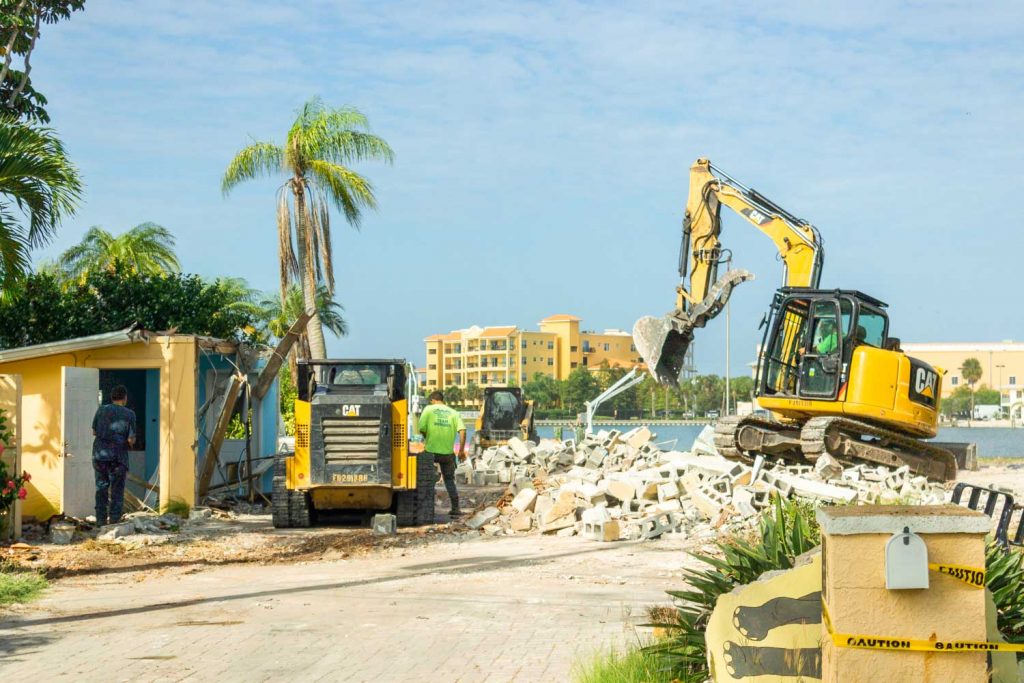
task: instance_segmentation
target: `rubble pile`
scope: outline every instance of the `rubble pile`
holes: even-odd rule
[[[489,448],[473,461],[463,463],[455,472],[460,482],[478,485],[506,483],[510,487],[497,506],[485,508],[466,521],[469,527],[494,534],[537,532],[569,536],[578,535],[601,541],[652,539],[667,533],[684,533],[710,539],[724,526],[734,528],[755,523],[759,511],[770,503],[772,494],[833,503],[882,503],[933,504],[946,502],[945,486],[912,475],[906,467],[895,469],[862,465],[846,468],[826,454],[811,467],[759,461],[754,467],[720,457],[713,444],[713,427],[706,428],[688,451],[662,451],[647,426],[625,431],[612,430],[590,435],[580,442],[543,440],[539,444],[514,438],[506,445]]]

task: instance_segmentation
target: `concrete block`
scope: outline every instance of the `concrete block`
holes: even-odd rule
[[[545,493],[546,494],[539,494],[534,506],[534,512],[539,515],[541,515],[552,507],[554,503],[553,499],[549,494]]]
[[[682,517],[674,513],[660,513],[640,519],[640,537],[644,539],[651,539],[656,538],[665,533],[674,531],[682,526]]]
[[[114,540],[126,536],[131,535],[135,533],[135,526],[133,521],[127,521],[116,524],[109,525],[102,527],[101,533],[97,536],[98,540]]]
[[[541,521],[542,525],[547,526],[556,521],[565,518],[570,518],[573,523],[575,522],[576,500],[574,491],[568,490],[562,490],[558,494],[551,508],[545,511],[541,515]]]
[[[514,455],[522,460],[528,459],[531,455],[530,448],[527,443],[516,437],[512,437],[507,443],[507,447],[511,450]]]
[[[565,473],[566,478],[573,479],[590,483],[595,484],[603,477],[600,471],[573,466],[569,471]]]
[[[576,530],[575,525],[558,530],[555,534],[556,536],[563,537],[571,537],[576,535]]]
[[[678,486],[675,482],[671,481],[657,486],[657,497],[659,502],[664,502],[671,499],[678,499],[680,495],[680,490]]]
[[[520,513],[534,510],[537,499],[537,492],[531,488],[527,488],[520,491],[514,498],[511,503],[512,507]]]
[[[527,512],[524,512],[513,515],[510,521],[510,530],[518,532],[526,532],[531,530],[533,526],[533,515]]]
[[[667,512],[682,512],[682,501],[679,499],[670,499],[652,506],[650,510],[658,513]]]
[[[584,522],[583,531],[582,535],[589,539],[604,542],[610,542],[619,541],[621,534],[621,530],[620,521],[609,519],[595,522]]]
[[[542,523],[538,526],[541,533],[548,534],[553,533],[568,528],[572,529],[575,533],[575,516],[571,515],[554,520],[548,523]]]
[[[750,517],[757,514],[757,510],[754,506],[754,491],[747,487],[734,487],[731,504],[738,514],[744,517]]]
[[[503,468],[498,470],[497,475],[498,484],[499,483],[507,484],[511,483],[511,476],[512,472],[510,468]]]
[[[652,439],[654,435],[648,427],[640,427],[633,430],[629,433],[623,436],[624,441],[632,448],[639,450]]]
[[[500,517],[500,511],[494,506],[488,507],[474,515],[467,522],[467,526],[471,529],[478,529]]]
[[[843,467],[841,463],[829,454],[825,453],[818,457],[814,464],[814,472],[825,481],[841,478],[843,472]]]
[[[781,482],[787,483],[793,492],[804,497],[820,500],[849,503],[857,499],[858,495],[856,490],[801,478],[788,475],[779,475],[778,477]]]
[[[372,520],[372,529],[374,534],[381,535],[393,535],[397,533],[397,517],[393,514],[376,514]]]
[[[627,504],[636,496],[636,489],[634,485],[628,481],[619,479],[611,480],[606,480],[606,493],[622,503]]]

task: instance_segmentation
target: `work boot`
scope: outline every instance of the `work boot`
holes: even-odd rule
[[[448,514],[450,518],[456,518],[462,516],[462,511],[456,506],[451,509]]]

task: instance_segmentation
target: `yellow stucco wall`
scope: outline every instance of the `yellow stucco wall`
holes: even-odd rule
[[[23,513],[44,520],[59,512],[64,477],[61,426],[62,394],[61,366],[107,369],[160,369],[160,506],[175,497],[194,504],[195,477],[197,352],[195,338],[190,336],[153,337],[150,341],[4,363],[0,363],[0,373],[22,375],[22,396],[23,436],[22,466],[33,476]]]

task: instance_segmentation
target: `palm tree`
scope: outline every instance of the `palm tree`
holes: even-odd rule
[[[368,180],[344,164],[369,159],[393,160],[393,152],[384,140],[367,132],[369,123],[364,115],[352,108],[327,109],[318,97],[305,103],[288,133],[284,145],[257,141],[238,152],[227,168],[222,181],[222,190],[226,196],[238,183],[260,177],[283,175],[287,178],[278,191],[277,221],[280,270],[280,298],[284,308],[290,284],[297,279],[301,285],[305,309],[314,312],[306,329],[312,358],[323,358],[326,353],[322,321],[316,306],[318,282],[324,284],[329,295],[334,294],[334,282],[330,224],[330,205],[342,212],[351,226],[358,227],[363,209],[376,209],[376,200],[372,186]]]
[[[283,337],[293,323],[306,308],[304,294],[298,286],[292,285],[288,290],[283,308],[278,298],[272,295],[266,295],[259,304],[260,313],[259,317],[263,320],[270,335],[279,338]],[[338,337],[348,335],[348,326],[343,316],[343,306],[335,301],[324,285],[318,285],[316,297],[316,309],[322,325]],[[296,357],[312,358],[307,327],[307,333],[301,336],[289,356],[292,366]]]
[[[970,412],[968,420],[968,425],[973,418],[974,408],[974,386],[981,378],[983,374],[981,363],[977,358],[972,357],[965,360],[960,369],[962,375],[970,386],[971,394]]]
[[[52,239],[62,219],[73,214],[81,197],[82,185],[77,169],[71,162],[61,142],[51,129],[21,123],[9,117],[0,117],[0,288],[7,289],[13,282],[26,274],[30,266],[29,253],[31,249],[44,245]]]
[[[66,278],[84,281],[90,272],[108,269],[119,263],[141,274],[156,275],[180,272],[180,265],[174,250],[175,238],[166,228],[151,222],[146,222],[116,236],[99,226],[91,227],[80,243],[68,249],[60,256],[60,264]]]

